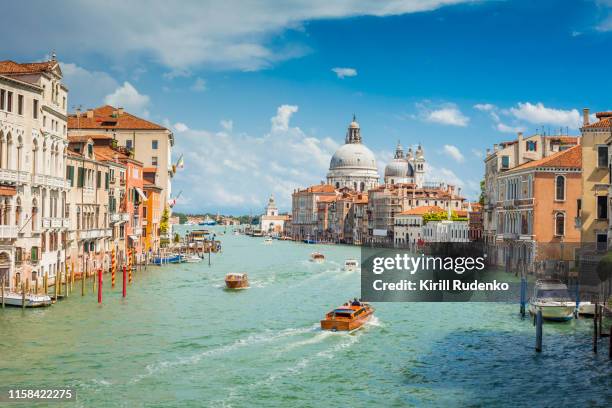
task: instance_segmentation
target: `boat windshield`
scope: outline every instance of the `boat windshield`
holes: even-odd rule
[[[337,315],[348,316],[352,315],[354,311],[353,310],[345,309],[335,309],[333,313]]]
[[[546,299],[570,299],[570,297],[569,292],[565,289],[539,289],[537,292],[537,298]]]

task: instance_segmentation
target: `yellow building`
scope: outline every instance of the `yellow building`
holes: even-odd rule
[[[145,179],[144,182],[144,189],[147,199],[144,208],[143,220],[145,236],[145,241],[144,251],[147,252],[151,251],[154,253],[160,248],[160,239],[159,230],[161,215],[161,202],[160,204],[162,188]]]
[[[582,198],[578,203],[578,217],[577,222],[581,229],[581,243],[590,249],[605,250],[607,246],[607,237],[609,225],[608,193],[610,185],[609,162],[609,155],[607,143],[612,131],[612,112],[600,112],[596,114],[598,121],[594,123],[589,123],[589,109],[584,109],[583,115],[582,140],[582,189],[583,193]]]

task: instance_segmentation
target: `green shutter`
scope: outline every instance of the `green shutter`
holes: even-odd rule
[[[106,172],[105,175],[105,189],[108,190],[109,188],[110,179],[110,175],[109,172]]]
[[[83,187],[84,185],[84,168],[80,167],[79,169],[78,167],[78,175],[77,186],[79,187]]]
[[[97,171],[96,180],[96,186],[97,188],[101,188],[101,171]]]
[[[71,188],[74,184],[74,166],[67,166],[66,171],[66,178],[70,183]]]

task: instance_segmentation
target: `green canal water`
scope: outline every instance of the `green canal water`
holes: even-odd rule
[[[481,303],[376,303],[376,318],[363,329],[352,334],[321,332],[317,322],[331,308],[359,294],[360,272],[343,272],[344,259],[359,257],[359,248],[344,246],[320,246],[278,241],[266,246],[261,239],[227,234],[219,236],[223,243],[223,253],[212,255],[212,267],[205,262],[153,268],[137,273],[126,300],[121,299],[120,278],[116,290],[110,290],[110,276],[105,276],[103,306],[90,291],[84,298],[76,289],[73,296],[45,310],[4,309],[0,311],[0,386],[24,388],[54,387],[76,387],[79,401],[52,406],[107,407],[237,407],[487,406],[604,406],[612,401],[612,363],[608,362],[606,345],[596,357],[591,353],[590,320],[544,325],[544,352],[538,355],[533,352],[535,333],[531,322],[518,317],[518,305]],[[248,272],[253,287],[236,293],[223,290],[223,277],[228,272]],[[307,260],[314,249],[326,254],[326,263],[314,264]]]

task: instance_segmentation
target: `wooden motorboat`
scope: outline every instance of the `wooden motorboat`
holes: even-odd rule
[[[318,252],[315,252],[311,254],[310,259],[313,262],[321,263],[325,260],[325,256],[322,254]]]
[[[249,287],[248,277],[246,273],[228,273],[225,278],[225,281],[227,289],[245,289]]]
[[[374,308],[372,306],[365,302],[355,300],[342,306],[338,307],[327,313],[324,319],[320,321],[321,327],[322,330],[337,331],[352,331],[361,328],[366,322],[370,320],[374,312]]]

